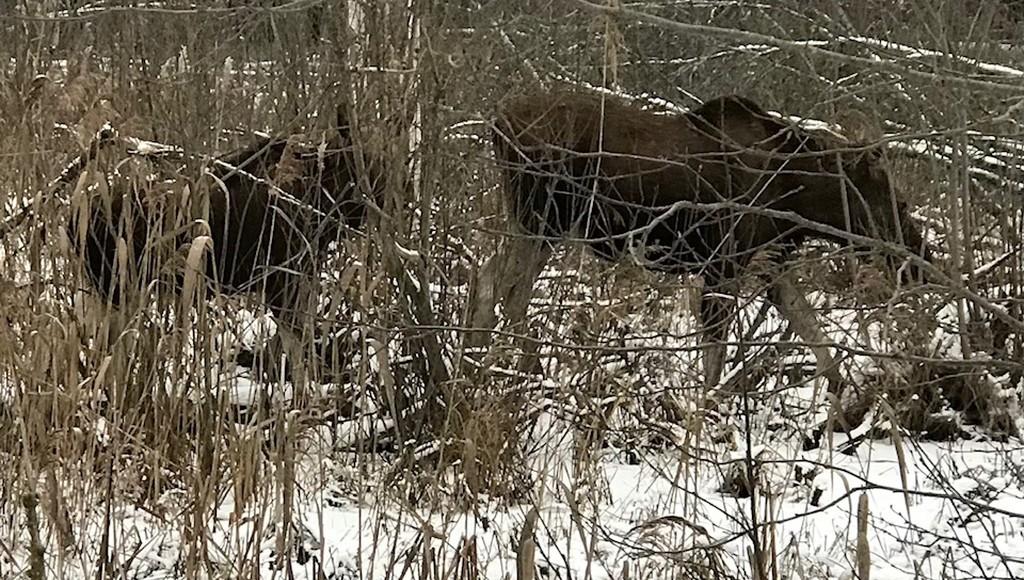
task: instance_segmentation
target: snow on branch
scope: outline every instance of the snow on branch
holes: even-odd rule
[[[1008,66],[980,61],[969,57],[906,45],[887,40],[861,36],[855,36],[847,37],[843,36],[836,39],[840,41],[847,41],[892,51],[900,52],[905,59],[916,59],[927,57],[952,58],[958,62],[972,66],[983,72],[1014,78],[1024,78],[1024,71]]]
[[[803,42],[789,40],[749,31],[702,24],[685,23],[619,5],[602,5],[586,0],[574,0],[578,5],[592,12],[614,16],[623,16],[638,22],[652,25],[681,34],[731,39],[742,42],[776,47],[785,52],[808,55],[859,65],[866,68],[883,70],[932,85],[940,81],[947,85],[992,92],[1018,94],[1024,90],[1024,85],[1019,83],[971,78],[963,76],[935,73],[908,66],[891,60],[850,55]]]

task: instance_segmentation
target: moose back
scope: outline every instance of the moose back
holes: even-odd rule
[[[495,156],[505,175],[508,204],[523,240],[510,246],[519,280],[500,283],[488,294],[517,306],[504,309],[510,320],[524,317],[526,300],[510,294],[528,292],[555,244],[565,240],[578,240],[606,259],[628,258],[654,270],[703,275],[706,288],[718,289],[738,277],[758,251],[777,243],[791,249],[810,236],[847,242],[845,232],[893,243],[927,257],[920,231],[908,214],[906,204],[896,198],[878,147],[864,147],[810,133],[774,117],[746,98],[734,96],[716,98],[686,115],[657,114],[608,96],[553,92],[527,95],[507,101],[499,108],[494,131]],[[821,327],[798,315],[794,306],[807,302],[786,291],[781,280],[770,287],[769,298],[792,320],[803,340],[821,342]],[[707,341],[722,343],[732,304],[706,291],[700,308]],[[705,359],[707,381],[717,383],[722,363]],[[489,323],[486,305],[477,308],[482,322]],[[828,349],[817,349],[820,368]],[[892,266],[902,262],[899,256],[887,256]]]
[[[190,212],[206,218],[212,245],[205,274],[227,293],[256,291],[262,293],[277,318],[291,319],[297,288],[321,254],[318,249],[345,227],[360,228],[365,216],[365,202],[358,192],[360,183],[346,127],[339,127],[337,135],[320,148],[292,139],[260,139],[252,145],[212,160],[206,172],[189,185],[206,189],[209,207]],[[157,173],[158,180],[133,179],[104,172],[107,195],[91,196],[85,220],[73,220],[68,234],[83,255],[87,274],[102,296],[115,303],[123,301],[122,291],[139,291],[162,274],[156,270],[159,253],[170,254],[204,228],[173,214],[182,190],[181,176],[172,175],[164,160],[150,160],[142,166]],[[127,254],[122,261],[117,259],[119,240]]]
[[[629,256],[652,269],[703,274],[711,285],[736,275],[756,251],[773,243],[802,241],[806,237],[836,238],[837,236],[779,216],[780,211],[843,231],[899,243],[919,251],[923,240],[902,202],[896,200],[877,148],[862,148],[843,143],[829,143],[774,118],[748,99],[733,96],[714,99],[688,115],[663,115],[641,110],[612,98],[565,93],[526,96],[506,104],[499,116],[495,141],[498,161],[506,168],[511,207],[525,232],[552,242],[571,238],[584,242],[600,256],[613,259]]]

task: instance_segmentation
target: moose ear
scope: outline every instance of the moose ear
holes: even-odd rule
[[[881,147],[874,147],[866,150],[862,163],[866,164],[867,175],[874,180],[881,180],[886,179],[887,175],[883,151]]]

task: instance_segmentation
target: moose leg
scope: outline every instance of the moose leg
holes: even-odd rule
[[[311,333],[305,323],[309,320],[307,310],[316,306],[304,298],[308,297],[303,287],[306,281],[290,272],[275,271],[268,274],[265,281],[264,296],[276,323],[277,331],[264,348],[264,355],[271,359],[263,361],[269,371],[267,378],[272,381],[281,379],[283,372],[297,389],[305,383],[307,378],[304,347],[309,342],[302,339]],[[281,367],[283,358],[285,367]]]
[[[511,237],[504,240],[497,252],[484,265],[478,273],[467,322],[470,329],[491,330],[497,326],[496,306],[501,305],[505,317],[511,325],[520,326],[524,321],[534,284],[549,259],[551,251],[546,243],[523,237]],[[487,344],[485,338],[480,345]]]
[[[701,337],[705,385],[710,389],[717,387],[720,381],[724,368],[729,326],[733,308],[733,299],[709,292],[704,292],[701,297],[700,320],[702,331]]]
[[[793,281],[790,273],[785,272],[778,275],[771,283],[768,294],[769,298],[789,324],[798,337],[809,346],[816,361],[817,373],[825,377],[828,382],[829,393],[840,394],[843,382],[838,366],[827,345],[830,341],[823,331],[808,300]]]
[[[512,278],[503,289],[504,306],[503,311],[506,318],[510,323],[509,328],[522,336],[517,338],[522,356],[517,367],[519,371],[537,374],[540,370],[540,359],[538,355],[539,343],[526,336],[528,332],[527,317],[529,304],[532,297],[535,284],[551,256],[552,252],[549,243],[532,240],[523,240],[518,245],[520,251],[515,254],[506,275]]]
[[[513,250],[507,263],[507,268],[503,275],[505,280],[501,287],[501,298],[504,302],[503,309],[506,320],[510,321],[513,327],[520,328],[525,325],[526,315],[536,282],[551,256],[551,248],[547,243],[529,239],[517,239],[513,245]]]
[[[485,348],[489,342],[489,333],[497,324],[496,306],[501,299],[500,280],[505,269],[504,264],[507,260],[504,247],[500,247],[497,252],[482,265],[476,274],[469,300],[468,309],[465,320],[465,325],[470,329],[467,339],[468,345],[474,348]]]
[[[535,283],[550,257],[552,250],[547,242],[522,236],[512,236],[503,240],[497,252],[479,271],[470,303],[466,325],[473,329],[469,342],[472,347],[483,348],[489,344],[489,332],[497,326],[496,306],[500,305],[509,327],[514,333],[524,329],[528,307]]]

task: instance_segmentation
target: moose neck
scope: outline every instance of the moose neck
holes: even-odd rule
[[[844,204],[843,193],[837,178],[831,178],[827,176],[811,179],[804,178],[799,180],[793,179],[786,175],[779,175],[777,185],[780,193],[771,205],[772,210],[791,212],[806,220],[848,232],[851,226],[856,227],[852,213],[848,218],[847,206],[851,209],[856,202],[851,194]],[[804,225],[798,221],[790,223],[780,223],[776,226],[780,234],[790,231],[790,238],[801,239],[808,237],[834,240],[839,236],[832,236],[818,228]]]

